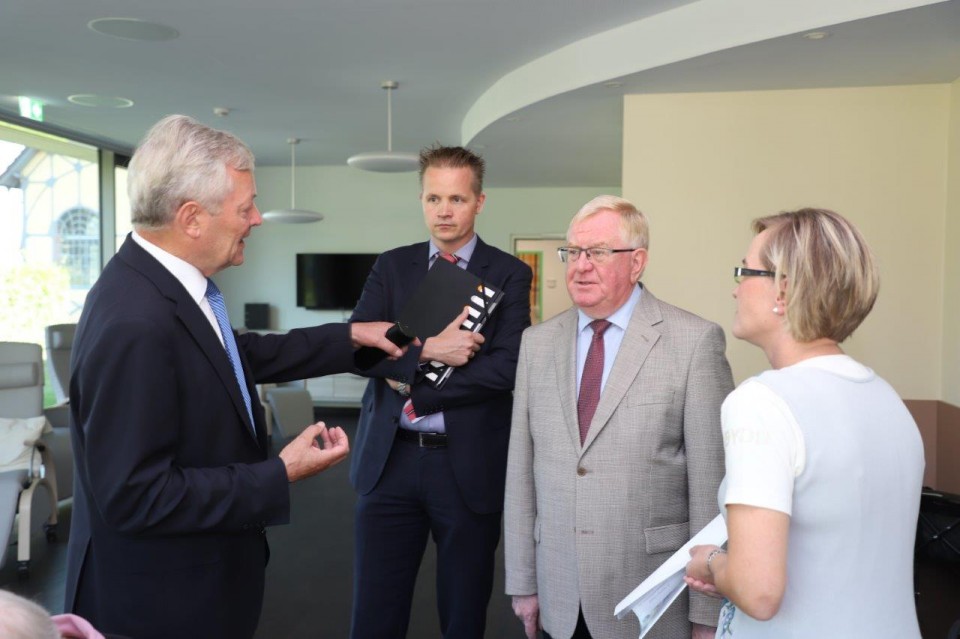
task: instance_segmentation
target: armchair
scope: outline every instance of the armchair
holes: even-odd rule
[[[302,429],[315,422],[312,396],[306,388],[305,381],[284,383],[280,385],[264,384],[260,386],[260,393],[261,401],[264,406],[268,435],[272,437],[274,430],[278,431],[281,438],[298,434]]]
[[[73,340],[76,328],[76,323],[50,325],[45,328],[46,352],[48,371],[52,387],[56,395],[58,405],[69,401],[70,367],[70,360]]]
[[[72,497],[73,479],[73,460],[69,429],[69,411],[70,361],[76,323],[50,325],[45,328],[46,356],[48,378],[57,398],[57,404],[43,410],[53,429],[44,439],[50,448],[56,467],[61,471],[58,475],[56,487],[59,499]]]
[[[41,436],[50,428],[43,415],[43,371],[40,345],[0,341],[0,418],[0,435],[7,434],[3,447],[5,464],[0,467],[0,564],[4,558],[13,525],[19,512],[17,543],[18,572],[23,578],[29,574],[32,509],[33,496],[38,487],[45,487],[48,496],[51,514],[44,526],[48,542],[56,538],[57,508],[56,470],[49,448]]]

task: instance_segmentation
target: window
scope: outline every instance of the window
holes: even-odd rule
[[[96,280],[100,270],[100,222],[98,212],[83,208],[73,208],[61,215],[56,222],[55,262],[66,268],[72,289],[88,290]]]
[[[125,177],[124,158],[96,147],[0,120],[0,341],[14,341],[44,344],[46,325],[77,322],[87,294],[101,272],[102,252],[114,253],[114,210],[126,215],[125,228],[129,227],[129,207],[126,202]],[[114,183],[122,178],[124,190],[114,198]],[[101,211],[101,195],[107,196],[109,204]],[[109,229],[106,246],[102,241],[104,226]],[[108,171],[106,180],[100,171]]]

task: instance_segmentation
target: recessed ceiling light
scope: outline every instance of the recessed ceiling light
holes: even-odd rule
[[[831,33],[824,31],[816,31],[812,32],[809,32],[802,35],[803,38],[812,41],[817,41],[825,39],[829,37]]]
[[[67,98],[70,103],[86,107],[111,108],[127,108],[133,106],[134,102],[127,98],[111,96],[102,96],[91,94],[78,94],[72,95]]]
[[[620,81],[608,81],[610,82],[606,82],[602,85],[605,87],[612,88],[618,88],[623,87],[624,83]]]
[[[129,40],[144,41],[162,41],[175,39],[179,37],[179,31],[171,27],[157,23],[153,23],[133,18],[103,18],[90,21],[87,26],[92,30],[98,33]]]
[[[518,122],[522,120],[522,116],[511,116],[504,119],[508,122]]]

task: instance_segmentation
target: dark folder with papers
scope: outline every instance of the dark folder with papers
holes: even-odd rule
[[[480,331],[502,298],[503,292],[483,282],[479,277],[444,260],[438,259],[407,303],[398,319],[398,323],[421,340],[438,334],[461,313],[465,306],[469,306],[469,315],[460,328],[474,332]],[[439,362],[428,362],[425,366],[424,378],[435,388],[440,389],[454,368]]]

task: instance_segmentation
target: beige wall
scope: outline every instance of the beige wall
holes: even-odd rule
[[[296,308],[295,281],[295,254],[299,252],[380,252],[401,245],[425,240],[427,235],[418,198],[419,188],[416,173],[383,174],[366,172],[347,167],[305,166],[297,168],[297,207],[322,211],[327,218],[318,223],[301,225],[266,223],[254,231],[247,244],[244,266],[227,270],[216,276],[229,305],[228,310],[235,325],[242,325],[243,305],[248,302],[264,302],[272,305],[273,327],[284,329],[342,320],[343,313]],[[488,243],[511,252],[513,236],[563,235],[570,219],[583,203],[602,192],[620,194],[619,185],[606,188],[586,187],[550,188],[486,188],[487,202],[477,222],[478,233]],[[290,169],[281,167],[257,168],[258,204],[262,211],[290,206]]]
[[[944,283],[943,287],[944,309],[943,317],[944,335],[943,339],[942,400],[960,407],[960,79],[951,85],[951,101],[948,144],[948,181],[946,219],[944,238]]]
[[[658,296],[719,322],[728,333],[728,354],[738,381],[768,367],[759,350],[729,337],[733,313],[732,268],[739,263],[751,238],[749,220],[768,213],[805,206],[831,207],[853,220],[866,236],[881,262],[882,286],[876,309],[844,348],[888,379],[905,398],[938,400],[947,366],[941,366],[945,315],[944,229],[947,206],[947,141],[949,119],[958,120],[949,85],[726,93],[628,96],[625,102],[623,194],[647,212],[651,220],[651,260],[644,279]],[[954,260],[960,241],[954,197],[952,235],[947,240]]]

